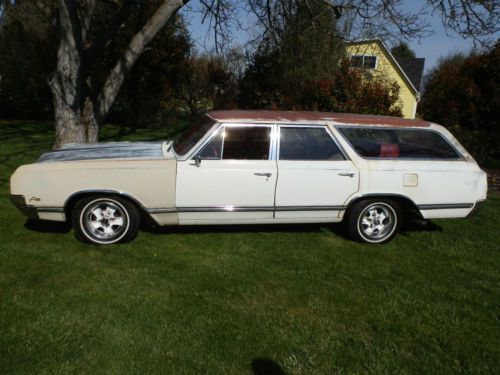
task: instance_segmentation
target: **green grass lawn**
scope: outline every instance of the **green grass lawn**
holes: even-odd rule
[[[76,241],[71,230],[62,225],[28,223],[8,200],[9,178],[17,166],[33,161],[52,144],[52,129],[49,124],[0,122],[0,374],[33,373],[58,374],[79,373],[248,374],[331,374],[400,373],[433,374],[458,373],[500,373],[500,195],[493,195],[478,216],[465,220],[436,220],[426,227],[408,228],[391,243],[384,245],[362,245],[344,238],[339,225],[258,226],[179,228],[141,232],[132,244],[104,247],[87,246]],[[162,139],[167,132],[142,130],[129,135],[125,139]],[[105,140],[123,139],[118,128],[107,127],[102,134]]]

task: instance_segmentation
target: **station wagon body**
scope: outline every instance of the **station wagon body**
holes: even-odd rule
[[[72,220],[78,239],[96,244],[107,244],[131,240],[135,235],[140,220],[148,218],[159,225],[301,223],[346,222],[350,234],[357,240],[374,243],[386,242],[395,235],[403,219],[411,211],[425,219],[442,218],[464,218],[473,213],[486,198],[487,188],[486,175],[459,142],[442,126],[420,120],[407,120],[392,117],[311,112],[259,111],[214,111],[174,140],[154,143],[108,143],[88,145],[68,145],[59,150],[42,155],[36,163],[19,167],[11,179],[11,199],[22,212],[34,219],[62,221]]]

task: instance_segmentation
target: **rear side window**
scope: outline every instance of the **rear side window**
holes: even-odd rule
[[[427,130],[412,129],[362,128],[353,128],[347,127],[338,129],[357,152],[363,157],[384,158],[428,159],[458,159],[462,157],[439,133]]]
[[[317,127],[280,127],[280,141],[279,160],[343,160],[345,159],[339,148],[334,141],[325,128]]]

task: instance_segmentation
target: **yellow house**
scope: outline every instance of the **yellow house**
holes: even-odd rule
[[[351,61],[353,67],[366,70],[371,76],[378,77],[386,77],[396,81],[400,88],[399,96],[404,118],[415,118],[418,103],[420,99],[420,90],[425,59],[421,58],[395,58],[385,44],[379,39],[372,39],[352,42],[347,44],[347,53]]]

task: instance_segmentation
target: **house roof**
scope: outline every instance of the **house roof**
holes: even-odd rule
[[[400,66],[405,72],[408,77],[417,90],[420,92],[422,83],[423,72],[424,70],[425,58],[413,58],[395,57],[398,62]]]
[[[374,43],[378,43],[385,52],[394,65],[400,70],[404,78],[407,82],[412,90],[416,93],[420,93],[421,84],[425,60],[425,58],[417,58],[413,59],[397,58],[390,52],[390,50],[380,38],[376,38],[374,39],[358,40],[347,43],[351,45],[360,44]]]
[[[385,125],[403,127],[428,127],[431,125],[429,122],[419,119],[414,120],[397,117],[373,115],[369,115],[342,113],[295,111],[280,111],[258,110],[224,110],[220,111],[214,111],[208,112],[208,116],[217,121],[223,122],[232,121],[283,122],[312,122],[328,121],[349,124],[364,124]]]

